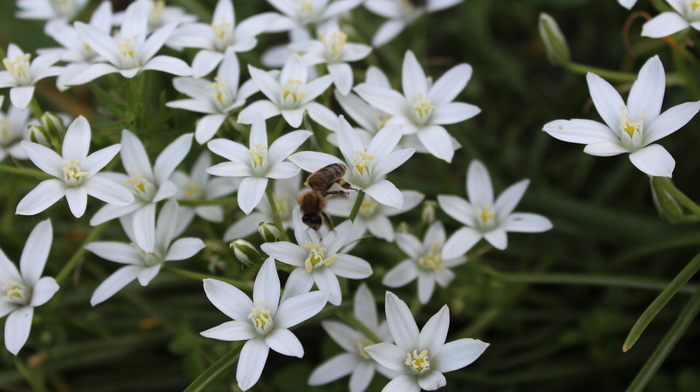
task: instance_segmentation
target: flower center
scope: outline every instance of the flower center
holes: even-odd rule
[[[360,215],[364,216],[365,217],[370,217],[374,215],[377,210],[378,206],[378,204],[373,200],[369,198],[365,198],[362,202],[359,211]]]
[[[31,84],[30,69],[30,64],[31,54],[27,53],[22,55],[16,56],[12,61],[8,58],[3,59],[3,64],[7,71],[14,76],[17,80],[18,84]]]
[[[419,375],[430,370],[430,365],[428,355],[428,351],[424,350],[419,354],[415,349],[412,354],[408,352],[405,364],[410,370],[414,375]]]
[[[324,45],[328,58],[333,59],[338,59],[342,53],[344,46],[347,41],[347,34],[340,31],[334,31],[327,35],[323,32],[319,30],[318,35],[320,40]]]
[[[135,68],[139,66],[139,62],[137,56],[137,38],[138,38],[135,34],[131,39],[127,38],[119,39],[119,43],[117,45],[121,52],[121,62],[120,66],[125,69]]]
[[[28,303],[27,293],[25,287],[23,287],[22,283],[11,279],[6,276],[2,276],[3,283],[0,287],[0,299],[17,304],[22,305]]]
[[[444,268],[441,263],[442,257],[441,253],[438,251],[441,245],[439,241],[435,241],[432,246],[429,252],[418,260],[418,265],[424,269],[440,270]]]
[[[215,45],[216,45],[218,49],[223,51],[229,45],[233,31],[233,24],[229,22],[224,18],[222,17],[219,23],[213,21],[211,25],[217,40]]]
[[[366,347],[376,344],[373,342],[365,337],[360,337],[354,340],[354,344],[357,350],[361,357],[367,360],[370,360],[371,358],[369,355],[365,350]]]
[[[160,255],[155,249],[151,252],[147,252],[138,246],[134,241],[129,244],[138,252],[142,259],[145,265],[150,267],[158,265],[162,263],[164,259]]]
[[[375,156],[364,153],[363,151],[355,151],[355,155],[356,154],[351,163],[357,172],[362,176],[368,176],[369,174],[371,162]]]
[[[622,131],[620,140],[623,147],[633,151],[638,149],[643,144],[644,132],[644,119],[647,112],[643,112],[640,118],[635,121],[632,120],[626,110],[626,107],[623,107],[624,112],[621,116],[619,129]]]
[[[290,200],[294,199],[287,193],[282,193],[280,194],[274,194],[273,197],[277,210],[278,214],[283,222],[287,220],[291,217],[292,209],[290,206],[291,205]]]
[[[71,160],[69,161],[64,161],[65,165],[63,169],[64,175],[64,180],[68,186],[74,187],[80,185],[82,178],[87,176],[89,172],[81,171],[80,169],[79,160]]]
[[[140,173],[135,173],[128,180],[125,185],[135,196],[141,199],[146,202],[150,202],[155,194],[156,190],[155,186],[149,181],[143,177]]]
[[[495,223],[495,211],[491,205],[487,204],[483,204],[475,203],[474,206],[476,210],[477,226],[483,231],[487,231],[493,227]]]
[[[185,199],[195,200],[200,198],[202,189],[199,183],[192,179],[190,179],[187,184],[183,189]]]
[[[423,98],[423,93],[418,93],[418,97],[416,101],[415,101],[413,105],[413,109],[417,116],[419,121],[424,122],[429,118],[432,112],[436,107],[436,106],[432,104],[430,100]]]
[[[247,151],[251,158],[253,169],[263,168],[266,163],[267,147],[260,144],[253,144],[251,149]]]
[[[118,45],[118,47],[121,51],[122,56],[125,57],[135,58],[135,52],[136,46],[130,39],[126,38],[125,37]]]
[[[377,129],[380,130],[385,127],[387,121],[393,117],[392,115],[385,113],[380,113],[376,114],[373,115],[376,119]]]
[[[264,301],[258,301],[252,309],[252,310],[248,317],[252,322],[258,333],[263,336],[268,334],[272,329],[274,325],[274,322],[271,316],[271,311],[268,309],[263,307]]]
[[[308,0],[294,0],[294,3],[296,3],[299,9],[299,18],[306,22],[313,20],[315,14],[315,10],[312,2]]]
[[[337,253],[327,258],[326,255],[327,249],[321,246],[321,244],[317,243],[306,242],[305,245],[306,248],[311,249],[308,257],[305,261],[305,269],[307,273],[311,273],[314,268],[318,268],[324,266],[329,266],[338,258]]]
[[[231,96],[228,87],[227,83],[220,81],[220,76],[215,77],[215,82],[208,85],[205,87],[212,89],[212,96],[222,110],[229,106],[232,102]]]
[[[303,89],[303,84],[300,80],[294,79],[289,79],[282,87],[282,95],[283,103],[288,107],[296,107],[305,96],[305,93]]]

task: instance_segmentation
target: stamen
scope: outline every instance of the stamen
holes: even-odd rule
[[[80,185],[82,177],[85,177],[90,173],[80,170],[79,160],[72,160],[70,161],[64,161],[65,165],[63,169],[64,175],[64,180],[68,185],[75,186]]]
[[[418,93],[418,99],[414,102],[413,107],[414,110],[420,119],[424,119],[428,117],[436,107],[435,105],[431,104],[431,100],[423,99],[423,93]]]
[[[311,250],[308,257],[305,261],[305,269],[307,273],[311,273],[314,268],[325,266],[329,266],[338,258],[337,253],[327,258],[326,255],[327,249],[323,247],[318,243],[305,242],[305,246]]]
[[[351,163],[360,174],[361,175],[369,174],[370,161],[375,157],[366,153],[362,151],[355,151],[356,155],[353,159]]]
[[[249,150],[248,153],[251,157],[252,162],[254,168],[263,167],[265,162],[266,158],[267,147],[260,144],[254,144],[252,149]]]
[[[416,350],[414,350],[412,354],[408,352],[405,364],[410,369],[413,374],[417,375],[423,372],[430,370],[430,364],[428,356],[428,350],[423,350],[419,355]]]
[[[252,309],[252,310],[248,317],[252,322],[259,334],[263,335],[268,333],[272,328],[274,323],[269,309],[263,307],[264,301],[258,301]]]

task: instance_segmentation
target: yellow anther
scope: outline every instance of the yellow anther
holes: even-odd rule
[[[643,121],[645,117],[646,113],[647,112],[643,112],[642,116],[636,121],[631,121],[630,117],[628,113],[624,113],[620,118],[620,124],[619,128],[626,133],[631,137],[637,132],[642,133]]]
[[[151,6],[151,19],[157,20],[161,18],[164,12],[165,6],[165,1],[163,0],[151,0],[150,4]]]
[[[29,73],[29,67],[31,56],[32,55],[29,53],[17,56],[12,60],[8,58],[3,59],[3,64],[7,71],[11,74],[19,78],[26,78]]]
[[[425,371],[430,370],[430,364],[428,356],[428,350],[423,350],[419,355],[416,350],[414,350],[412,354],[407,352],[407,357],[405,363],[405,365],[409,367],[412,372],[417,375]]]
[[[374,201],[370,199],[365,198],[362,202],[360,208],[359,213],[364,216],[369,216],[373,215],[376,211],[378,207],[378,204]]]
[[[332,57],[338,57],[342,52],[343,48],[347,41],[347,34],[340,31],[336,31],[332,32],[327,36],[323,31],[319,31],[318,34],[320,40],[329,50]]]
[[[88,176],[88,172],[82,171],[80,169],[79,160],[72,160],[70,161],[64,161],[65,165],[63,169],[65,180],[71,183],[79,183],[82,177]]]
[[[362,175],[369,172],[370,161],[375,157],[366,153],[362,151],[355,151],[356,156],[353,159],[351,163],[360,174]]]
[[[6,282],[0,289],[5,292],[4,298],[12,300],[13,299],[22,299],[22,287],[19,282],[15,281],[6,280]]]
[[[211,26],[214,31],[215,35],[220,39],[223,40],[227,35],[227,34],[232,26],[232,24],[227,22],[224,18],[221,18],[221,22],[220,23],[212,22]]]
[[[430,113],[437,107],[431,104],[431,100],[423,99],[423,93],[418,93],[418,99],[414,102],[413,107],[414,110],[417,114],[420,119],[424,118],[430,115]]]
[[[118,44],[119,49],[122,51],[122,55],[134,58],[136,57],[135,52],[136,45],[130,40],[130,39],[126,38],[122,40],[122,42]],[[134,40],[138,37],[134,36]]]
[[[311,273],[314,268],[322,266],[329,266],[338,258],[337,254],[331,255],[330,257],[326,257],[327,249],[321,246],[321,244],[316,243],[306,242],[305,245],[307,248],[311,249],[309,256],[305,261],[305,269],[307,273]]]
[[[691,3],[691,7],[692,11],[695,11],[699,6],[700,8],[700,0],[692,0]]]
[[[210,84],[205,87],[208,88],[214,89],[213,95],[216,100],[220,103],[224,104],[224,99],[229,96],[227,83],[220,81],[221,78],[218,76],[214,78],[215,82]]]
[[[282,96],[284,100],[291,99],[295,103],[301,101],[305,96],[305,92],[300,88],[304,85],[300,80],[294,79],[289,79],[282,87]]]
[[[430,268],[435,270],[439,270],[445,268],[441,263],[442,257],[441,253],[437,253],[441,244],[439,241],[435,241],[432,246],[429,252],[418,260],[418,263],[420,267]]]
[[[354,344],[357,349],[358,352],[363,358],[368,360],[372,358],[369,355],[365,350],[366,347],[376,344],[373,342],[365,337],[360,337],[354,340]]]
[[[252,320],[253,323],[256,329],[261,332],[267,332],[272,327],[273,323],[270,310],[263,307],[264,301],[258,301],[252,309],[251,313],[248,315],[248,319]]]
[[[486,223],[493,219],[495,216],[495,212],[491,206],[487,204],[481,205],[477,203],[474,204],[477,214],[478,218],[480,219],[482,223]]]
[[[195,181],[191,179],[190,179],[186,186],[183,188],[183,192],[186,199],[188,199],[192,200],[196,199],[200,196],[201,192],[201,186]]]
[[[249,150],[247,154],[251,155],[251,159],[253,163],[253,167],[263,167],[266,157],[267,147],[260,144],[254,144],[252,149]]]

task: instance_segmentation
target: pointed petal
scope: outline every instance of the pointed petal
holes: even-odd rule
[[[447,343],[437,355],[435,359],[437,363],[436,368],[445,373],[463,368],[474,362],[485,351],[489,344],[475,339],[461,339]]]
[[[10,93],[10,100],[12,104],[19,109],[24,110],[27,108],[31,100],[32,100],[35,89],[35,86],[22,86],[20,87],[15,87],[11,88]]]
[[[483,237],[492,245],[496,248],[500,250],[506,249],[507,245],[507,235],[505,230],[503,227],[499,227],[483,234]]]
[[[134,202],[134,197],[132,193],[123,186],[104,177],[99,174],[90,178],[88,182],[83,185],[88,194],[102,201],[119,206],[125,206]]]
[[[402,116],[404,110],[408,105],[406,102],[406,98],[398,92],[385,87],[371,85],[367,83],[362,83],[354,88],[354,90],[358,95],[372,106],[394,116]]]
[[[22,148],[23,147],[31,161],[41,170],[57,178],[61,179],[64,177],[63,168],[65,165],[63,158],[59,156],[56,152],[42,145],[24,140],[21,143]]]
[[[303,170],[312,173],[330,164],[337,163],[343,164],[345,163],[333,155],[312,151],[302,151],[289,156],[289,160]]]
[[[16,355],[26,342],[30,332],[34,308],[30,306],[25,306],[10,313],[5,323],[5,331],[4,333],[5,345],[8,351],[15,355]]]
[[[663,66],[658,56],[654,56],[648,60],[641,68],[637,79],[634,83],[631,89],[627,100],[629,113],[632,119],[644,118],[647,121],[651,122],[656,119],[660,112],[665,91],[665,74]]]
[[[275,328],[270,334],[265,337],[266,344],[273,350],[281,354],[288,356],[294,356],[300,358],[305,354],[301,343],[293,333],[287,329]]]
[[[253,300],[256,305],[262,301],[265,308],[269,309],[274,315],[278,308],[280,296],[280,282],[274,259],[270,257],[263,264],[255,280],[255,283],[253,289]]]
[[[599,76],[589,72],[587,75],[587,80],[592,100],[598,112],[608,126],[614,130],[619,129],[621,110],[625,105],[619,93],[615,90],[613,86]]]
[[[292,265],[298,267],[304,267],[304,262],[309,255],[308,251],[298,245],[289,242],[281,241],[280,242],[268,243],[263,243],[260,248],[267,254],[276,260],[286,264]]]
[[[59,289],[58,285],[54,278],[50,277],[43,277],[37,281],[33,288],[31,301],[29,306],[36,307],[41,306],[50,300],[53,296]]]
[[[439,107],[453,101],[466,86],[472,75],[472,67],[468,64],[460,64],[453,67],[441,76],[430,88],[428,98],[431,102],[433,104]]]
[[[196,140],[199,144],[203,144],[207,142],[214,136],[225,120],[227,116],[224,114],[213,114],[202,117],[197,124],[195,132],[195,136]]]
[[[403,286],[414,280],[418,277],[418,271],[413,260],[404,260],[387,272],[387,273],[382,280],[383,285],[394,288]]]
[[[31,286],[39,280],[46,264],[52,243],[53,233],[51,221],[47,219],[37,224],[32,230],[26,242],[20,258],[20,268],[22,279],[26,284]]]
[[[419,301],[423,304],[427,304],[431,297],[434,291],[435,285],[435,276],[437,271],[429,274],[427,273],[418,273],[418,297]]]
[[[403,164],[414,155],[416,149],[410,148],[406,148],[391,152],[379,163],[375,167],[374,175],[378,178],[382,177],[393,171],[397,168]],[[369,148],[368,151],[369,154]]]
[[[518,182],[512,185],[502,192],[496,200],[494,207],[498,216],[499,220],[505,219],[512,212],[523,196],[529,184],[529,180],[525,179]]]
[[[467,252],[483,237],[482,233],[470,227],[463,227],[454,233],[446,242],[442,250],[443,259],[447,260],[459,257],[463,255]]]
[[[349,64],[345,63],[337,63],[335,64],[328,64],[327,68],[329,72],[333,78],[333,82],[336,87],[341,94],[348,95],[353,85],[353,76],[352,69]]]
[[[80,218],[84,213],[86,209],[87,205],[87,191],[85,187],[67,187],[65,190],[65,196],[71,212],[76,218]]]
[[[438,195],[437,199],[439,207],[447,214],[461,223],[465,225],[472,226],[473,224],[473,217],[474,213],[472,205],[464,199],[458,196],[446,195]]]
[[[630,160],[636,167],[644,173],[651,176],[666,177],[671,178],[675,165],[675,161],[665,148],[657,144],[653,144],[629,154]]]
[[[263,339],[255,338],[246,342],[241,351],[236,372],[236,378],[238,386],[241,390],[245,391],[253,387],[259,379],[264,368],[265,363],[269,353],[269,348]]]
[[[419,338],[419,331],[412,314],[405,302],[401,300],[391,292],[387,291],[385,303],[385,310],[388,325],[395,342],[398,347],[404,350],[404,354],[411,351],[415,348]]]
[[[41,182],[18,203],[16,210],[16,214],[21,215],[35,215],[45,210],[54,204],[59,200],[65,196],[65,187],[62,181],[55,179],[49,179]]]
[[[119,152],[121,148],[121,145],[117,144],[116,145],[112,145],[94,152],[81,161],[81,168],[86,171],[93,175],[98,172],[106,166]]]
[[[621,154],[628,152],[628,150],[623,147],[617,142],[600,142],[588,145],[584,148],[584,152],[591,155],[598,156],[613,156]]]
[[[426,77],[424,72],[413,53],[409,50],[405,55],[402,67],[402,87],[404,95],[409,102],[414,102],[419,99],[419,95],[427,98],[428,94],[428,89]]]
[[[122,164],[129,175],[134,174],[140,174],[150,181],[154,181],[153,173],[148,156],[142,143],[134,134],[127,130],[123,130],[121,145],[122,145],[121,154]]]
[[[262,199],[268,182],[268,178],[246,177],[241,182],[238,193],[238,204],[242,211],[247,215],[255,208]]]
[[[369,356],[381,365],[389,369],[400,372],[406,371],[405,362],[407,351],[393,344],[387,343],[379,343],[365,348],[365,350]],[[416,341],[412,343],[414,347],[417,342],[418,331],[416,326]]]
[[[337,277],[328,267],[320,270],[314,270],[312,273],[313,278],[319,291],[330,295],[328,298],[328,302],[338,307],[342,301],[342,291]]]
[[[438,355],[445,343],[449,327],[450,319],[449,308],[445,304],[439,312],[432,316],[424,326],[420,333],[418,347],[424,348],[434,355]]]
[[[541,232],[549,230],[552,228],[552,224],[550,220],[543,216],[538,214],[528,213],[513,213],[503,222],[502,227],[504,230],[512,232]]]
[[[156,205],[153,203],[149,203],[134,212],[133,217],[133,224],[134,240],[141,249],[146,252],[153,252],[155,241],[155,215]]]
[[[376,330],[378,327],[378,319],[376,305],[374,298],[371,291],[365,283],[362,283],[357,289],[354,297],[353,310],[354,315],[364,324],[372,330]]]
[[[356,256],[345,254],[337,254],[338,258],[330,267],[334,274],[340,277],[351,279],[364,279],[372,275],[373,271],[371,265],[366,261]]]
[[[111,297],[128,284],[136,279],[144,267],[135,265],[130,265],[121,268],[115,272],[99,285],[93,294],[90,301],[91,306],[94,306],[106,300]]]
[[[213,279],[204,279],[203,283],[205,293],[210,302],[218,309],[227,316],[234,320],[246,321],[254,305],[252,300],[238,288],[221,281]]]
[[[403,196],[395,185],[387,180],[382,180],[374,184],[364,190],[367,194],[377,201],[377,202],[393,208],[402,209],[403,203]]]
[[[183,60],[169,56],[161,55],[153,58],[142,66],[141,70],[152,70],[159,71],[178,76],[188,76],[192,75],[192,69]]]
[[[187,155],[190,149],[193,135],[189,133],[180,136],[163,150],[156,160],[154,167],[154,175],[157,182],[161,184],[169,179],[170,176],[175,169]]]
[[[255,115],[262,114],[265,119],[279,115],[281,112],[279,108],[272,102],[268,100],[261,100],[250,104],[243,109],[239,114],[238,118],[238,122],[242,124],[250,124],[254,121]]]
[[[107,241],[99,241],[97,242],[92,242],[84,246],[85,249],[104,259],[123,264],[127,264],[140,265],[141,261],[140,253],[132,246],[124,243]]]
[[[454,150],[451,136],[447,132],[444,127],[437,125],[432,125],[422,128],[417,134],[417,135],[422,144],[430,153],[438,158],[450,163],[454,155]]]
[[[467,179],[467,193],[469,197],[469,201],[474,205],[478,204],[483,205],[492,205],[494,201],[493,188],[489,174],[484,164],[477,160],[473,160],[468,168]]]
[[[310,137],[312,133],[308,131],[294,131],[280,137],[272,143],[268,151],[268,160],[272,163],[281,162],[294,152]]]
[[[394,39],[397,36],[406,28],[406,22],[399,20],[392,20],[390,19],[383,23],[380,27],[376,32],[372,39],[372,46],[376,48],[380,47]],[[372,4],[369,2],[365,4]]]
[[[686,124],[697,114],[700,109],[700,102],[688,102],[672,107],[660,115],[652,122],[648,126],[645,131],[645,135],[644,143],[652,143],[676,131]]]
[[[188,237],[186,238],[181,238],[175,241],[170,247],[164,259],[165,261],[178,260],[182,260],[187,259],[193,256],[205,247],[205,246],[201,239]]]
[[[425,376],[417,379],[418,384],[422,389],[427,390],[436,390],[446,385],[447,381],[443,374],[437,370],[433,370]]]
[[[474,105],[460,102],[451,102],[437,107],[431,115],[430,122],[433,124],[452,124],[462,122],[475,116],[481,112],[480,108]]]
[[[91,139],[91,131],[89,123],[83,116],[79,116],[72,122],[66,131],[62,147],[63,160],[81,160],[87,157]]]
[[[326,303],[328,298],[328,294],[319,291],[309,292],[310,293],[300,294],[283,300],[278,309],[274,317],[276,328],[290,328],[314,316],[322,310]]]
[[[669,36],[690,26],[689,22],[676,12],[663,12],[647,22],[642,27],[642,36],[654,38],[661,38]]]
[[[591,144],[603,142],[616,142],[619,140],[615,133],[606,125],[596,121],[581,119],[574,119],[570,120],[558,120],[552,121],[544,125],[543,130],[555,138],[566,142],[584,144]]]
[[[316,102],[310,102],[305,105],[308,115],[311,119],[325,128],[330,130],[334,129],[335,125],[337,121],[337,116],[334,112],[322,105]]]
[[[200,335],[207,338],[225,341],[239,341],[252,339],[258,336],[257,332],[249,320],[245,320],[241,321],[237,320],[229,321],[201,332]]]
[[[248,69],[252,79],[256,83],[260,90],[268,99],[274,103],[279,101],[282,90],[280,83],[278,80],[268,73],[260,69],[248,65]]]
[[[359,365],[359,361],[355,355],[348,353],[342,353],[324,362],[315,369],[314,370],[309,377],[308,382],[309,386],[316,386],[326,384],[348,375],[348,374],[352,373],[354,368]],[[360,389],[357,391],[364,391],[364,389]],[[355,390],[350,391],[355,392]]]

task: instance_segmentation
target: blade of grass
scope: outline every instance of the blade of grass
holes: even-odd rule
[[[239,352],[242,345],[239,345],[238,348],[232,350],[221,358],[200,374],[198,378],[193,381],[185,390],[184,392],[196,392],[205,391],[206,387],[235,365],[238,361],[239,357]]]

